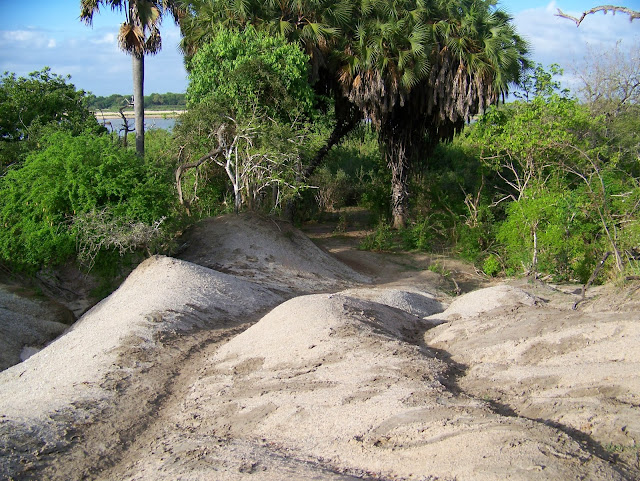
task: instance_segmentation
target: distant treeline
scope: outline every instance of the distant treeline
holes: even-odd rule
[[[154,93],[144,97],[145,108],[186,108],[186,95],[182,93],[169,93],[162,94]],[[132,96],[128,95],[113,94],[106,97],[90,95],[88,107],[93,110],[111,110],[115,111],[128,103]]]

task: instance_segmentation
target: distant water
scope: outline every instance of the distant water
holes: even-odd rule
[[[145,117],[145,130],[156,129],[163,129],[171,132],[176,122],[176,117],[160,118],[155,118]],[[123,122],[121,118],[110,118],[104,119],[98,118],[99,123],[107,128],[111,132],[116,132],[120,135],[122,135],[121,129],[123,126]],[[134,119],[130,117],[129,122],[130,127],[134,128]]]

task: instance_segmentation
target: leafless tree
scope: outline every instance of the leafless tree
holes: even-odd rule
[[[124,110],[130,107],[134,107],[134,100],[132,96],[131,100],[127,100],[125,105],[119,108],[119,113],[122,119],[123,125],[120,130],[123,134],[123,144],[126,148],[128,140],[128,133],[135,131],[135,128],[130,126],[129,120],[125,117]]]
[[[604,12],[606,15],[610,10],[614,15],[618,12],[623,13],[629,15],[629,20],[632,21],[636,19],[640,18],[640,11],[636,11],[625,7],[609,5],[604,5],[600,6],[597,6],[593,8],[582,13],[580,17],[575,17],[567,14],[558,9],[556,16],[569,19],[575,22],[578,28],[582,22],[586,17],[588,15],[596,13],[600,11]]]
[[[619,41],[613,49],[598,50],[590,49],[583,64],[575,69],[575,73],[581,82],[578,92],[584,101],[589,104],[594,114],[604,114],[610,117],[615,116],[625,111],[631,105],[640,103],[640,58],[638,45],[628,49],[622,49]]]

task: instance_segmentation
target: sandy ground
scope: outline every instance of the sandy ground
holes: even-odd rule
[[[335,237],[319,228],[306,232],[316,242],[286,224],[248,216],[207,220],[187,235],[179,258],[155,257],[142,263],[116,292],[82,316],[73,328],[34,356],[0,373],[0,479],[238,480],[332,479],[444,480],[639,479],[637,440],[640,435],[640,296],[635,286],[597,288],[573,311],[576,286],[550,286],[521,282],[491,283],[463,263],[437,256],[360,252],[353,248],[357,232]]]

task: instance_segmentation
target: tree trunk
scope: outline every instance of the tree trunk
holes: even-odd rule
[[[138,56],[134,54],[132,57],[133,83],[134,108],[135,120],[136,144],[136,151],[142,158],[144,155],[144,55]]]
[[[388,138],[386,141],[386,152],[387,162],[392,174],[391,184],[392,188],[391,199],[391,203],[392,225],[394,229],[400,229],[405,227],[408,221],[409,209],[409,192],[408,188],[409,176],[409,164],[407,156],[405,138],[398,139]]]
[[[324,146],[317,152],[304,171],[303,178],[306,179],[311,176],[322,163],[332,147],[340,143],[344,137],[352,131],[360,123],[360,117],[353,116],[346,119],[339,119],[336,124],[329,138]]]
[[[296,180],[300,181],[308,179],[323,162],[332,147],[339,144],[345,136],[355,129],[362,120],[362,116],[358,110],[351,104],[342,97],[337,97],[335,105],[337,120],[330,136],[323,147],[319,149],[303,171],[299,172]],[[297,199],[289,199],[283,209],[283,217],[293,223],[295,218],[296,209],[298,203]],[[273,197],[277,199],[277,192]]]

